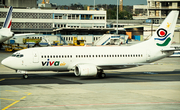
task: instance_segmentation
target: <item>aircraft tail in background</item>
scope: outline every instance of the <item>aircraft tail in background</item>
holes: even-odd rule
[[[10,5],[9,10],[7,13],[5,21],[2,28],[9,29],[10,31],[11,27],[12,19],[12,15],[13,7],[11,6]]]
[[[13,7],[11,6],[10,5],[9,10],[7,13],[6,18],[2,27],[0,30],[0,46],[1,48],[2,46],[1,42],[2,43],[7,40],[11,38],[11,36],[12,38],[14,34],[13,33],[12,31],[11,33],[11,27],[12,23],[11,25],[12,21],[12,13]]]

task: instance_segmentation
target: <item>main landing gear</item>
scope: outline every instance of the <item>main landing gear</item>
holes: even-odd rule
[[[28,78],[28,74],[23,74],[23,78],[26,79]]]
[[[100,78],[105,78],[106,76],[106,75],[102,69],[98,72],[97,77]]]

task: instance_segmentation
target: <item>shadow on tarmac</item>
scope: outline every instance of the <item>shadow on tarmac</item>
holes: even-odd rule
[[[141,72],[132,72],[114,73],[106,73],[106,78],[98,79],[100,78],[94,77],[77,77],[73,74],[75,73],[57,73],[59,74],[54,73],[50,74],[51,73],[45,73],[29,74],[29,78],[28,79],[24,79],[22,78],[22,74],[0,74],[0,85],[20,85],[39,84],[82,84],[101,83],[120,83],[139,82],[151,82],[170,81],[180,81],[180,71],[174,71],[170,72],[149,72],[145,73]]]

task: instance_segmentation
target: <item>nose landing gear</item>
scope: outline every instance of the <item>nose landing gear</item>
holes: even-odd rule
[[[29,78],[28,77],[27,71],[17,70],[15,71],[18,73],[23,74],[23,78],[25,79]]]

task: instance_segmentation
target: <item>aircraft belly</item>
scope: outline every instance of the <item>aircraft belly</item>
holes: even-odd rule
[[[62,71],[67,70],[67,67],[44,67],[40,69],[43,71],[43,70],[54,71],[59,71],[64,70]]]

